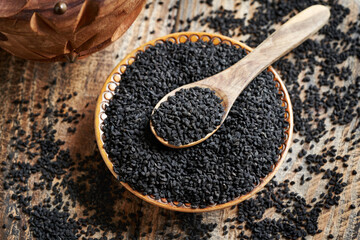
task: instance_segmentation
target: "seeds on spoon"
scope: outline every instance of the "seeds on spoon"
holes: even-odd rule
[[[193,87],[195,88],[182,89],[171,96],[156,109],[151,119],[155,130],[158,136],[169,142],[169,144],[176,146],[185,145],[203,138],[208,134],[212,132],[220,125],[222,117],[224,113],[224,108],[221,103],[223,101],[211,89],[207,88]]]

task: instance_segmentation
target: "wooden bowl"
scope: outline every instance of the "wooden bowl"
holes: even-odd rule
[[[0,0],[0,47],[12,54],[25,59],[41,61],[73,61],[77,58],[84,58],[90,54],[100,50],[119,38],[131,25],[142,9],[146,0],[70,0]]]
[[[207,41],[211,41],[215,44],[223,43],[246,49],[248,51],[252,51],[252,49],[243,43],[221,35],[196,32],[184,32],[182,33],[176,33],[155,39],[141,46],[134,50],[121,61],[110,74],[102,88],[100,95],[97,102],[95,113],[95,130],[97,143],[101,154],[107,166],[115,177],[117,177],[113,169],[113,165],[108,156],[103,146],[104,137],[102,129],[103,121],[106,117],[105,110],[106,106],[113,95],[116,87],[120,84],[121,76],[125,71],[127,66],[133,63],[137,54],[158,43],[162,43],[165,41],[171,41],[175,43],[183,43],[187,41],[195,42],[199,40]],[[277,162],[273,167],[273,169],[266,178],[261,179],[261,183],[255,187],[252,191],[233,200],[223,204],[218,204],[213,206],[209,206],[205,208],[191,208],[189,203],[184,204],[181,206],[176,206],[177,202],[167,202],[167,200],[163,198],[156,201],[152,196],[144,195],[133,189],[127,184],[121,181],[121,183],[125,188],[138,197],[156,206],[171,210],[183,212],[189,212],[193,213],[198,212],[204,212],[222,209],[235,205],[249,198],[262,189],[274,176],[279,169],[285,158],[290,146],[293,130],[293,115],[292,108],[289,96],[284,84],[280,78],[279,74],[271,67],[267,69],[274,74],[274,80],[281,96],[283,105],[286,109],[284,118],[289,124],[288,128],[285,131],[286,137],[285,142],[281,147],[282,151]]]

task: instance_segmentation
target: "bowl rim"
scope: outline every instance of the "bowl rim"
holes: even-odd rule
[[[183,43],[187,41],[195,42],[199,40],[207,41],[211,41],[215,44],[223,43],[238,47],[245,49],[249,54],[253,49],[245,44],[232,38],[217,34],[202,32],[179,32],[156,38],[140,46],[132,51],[119,62],[107,78],[101,90],[96,104],[95,115],[95,129],[96,141],[101,155],[106,165],[117,180],[119,178],[113,169],[113,165],[108,156],[103,146],[101,125],[106,117],[104,110],[108,101],[112,98],[115,88],[119,85],[121,78],[121,74],[125,72],[127,66],[132,64],[135,60],[137,53],[142,52],[158,43],[163,43],[166,41],[171,41],[175,43]],[[293,112],[289,94],[284,84],[279,75],[271,65],[267,70],[272,72],[274,76],[274,81],[278,83],[277,87],[282,95],[282,101],[285,108],[285,120],[290,124],[285,131],[286,136],[284,144],[280,147],[282,151],[277,162],[273,166],[273,170],[264,178],[260,180],[261,182],[251,191],[228,202],[212,206],[208,206],[204,208],[192,208],[189,202],[181,206],[177,206],[172,202],[168,202],[163,198],[156,200],[148,195],[144,195],[133,189],[126,183],[119,181],[123,186],[134,195],[147,202],[156,206],[170,210],[175,211],[193,213],[214,211],[230,207],[248,199],[261,190],[274,176],[280,168],[285,159],[290,147],[293,133]]]

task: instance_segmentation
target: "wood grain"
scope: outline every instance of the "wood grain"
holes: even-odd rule
[[[67,145],[73,154],[79,152],[83,155],[90,155],[96,147],[94,142],[93,115],[96,101],[101,87],[114,66],[127,54],[133,49],[150,40],[170,33],[171,27],[166,26],[175,20],[168,20],[164,13],[174,4],[176,0],[168,0],[163,5],[151,4],[149,8],[143,10],[135,22],[121,38],[107,48],[85,59],[63,66],[59,63],[42,63],[27,61],[14,57],[4,51],[0,51],[0,112],[0,159],[5,159],[10,150],[9,141],[13,133],[11,129],[12,125],[4,124],[8,118],[18,118],[23,129],[28,130],[30,125],[27,113],[20,113],[19,108],[10,103],[15,99],[19,97],[30,100],[29,107],[42,100],[44,96],[48,98],[47,106],[54,105],[58,96],[70,92],[76,91],[80,94],[68,103],[82,112],[86,113],[86,117],[80,122],[76,134],[70,135],[66,132],[67,125],[56,125],[57,135],[60,139],[66,139]],[[351,174],[352,169],[360,172],[360,148],[350,152],[349,168],[341,168],[342,162],[328,163],[328,167],[338,166],[344,174],[344,180],[348,185],[341,196],[340,205],[323,211],[320,217],[320,228],[324,232],[306,239],[325,239],[330,232],[339,240],[359,239],[360,219],[360,194],[359,173],[356,177]],[[174,213],[150,205],[135,197],[126,191],[123,196],[132,202],[118,201],[116,207],[127,212],[135,212],[140,209],[144,214],[129,230],[125,237],[129,237],[136,227],[143,231],[147,231],[149,222],[154,232],[145,239],[164,239],[157,233],[162,232],[163,226],[168,221],[172,226],[167,228],[164,234],[180,232],[178,225],[174,224],[177,218]],[[303,159],[298,159],[297,154],[303,147],[310,153],[319,153],[323,147],[335,145],[341,154],[347,154],[347,150],[350,146],[344,140],[360,120],[356,119],[347,126],[339,127],[333,132],[328,132],[325,137],[310,150],[308,145],[293,144],[293,151],[289,156],[294,160],[284,164],[275,177],[280,181],[286,179],[299,181],[301,175],[309,176],[305,170],[302,174],[296,174],[292,171],[300,165],[305,165]],[[11,225],[7,217],[9,213],[18,211],[10,197],[12,192],[2,191],[2,185],[3,178],[0,177],[0,223],[5,223],[12,227],[5,229],[0,228],[0,240],[32,239],[29,230],[23,231],[22,226],[25,221],[25,216],[20,212],[23,222],[15,222]],[[177,27],[181,28],[180,19],[185,20],[189,17],[193,17],[199,13],[217,9],[221,5],[228,9],[235,8],[235,2],[228,0],[215,1],[212,8],[197,1],[181,0],[179,10],[175,9],[170,13],[177,21]],[[224,224],[224,219],[236,216],[236,210],[225,209],[220,211],[204,213],[204,222],[216,222],[220,225],[212,233],[214,239],[234,239],[239,230],[231,231],[226,237],[222,237],[222,228]],[[308,201],[322,193],[325,187],[319,176],[315,176],[311,181],[301,185],[296,184],[291,188],[301,193]],[[340,0],[352,10],[346,22],[357,19],[360,3],[356,0]],[[250,5],[250,1],[245,1],[239,6],[237,16],[242,17],[246,12],[250,17],[257,5]],[[353,76],[360,76],[360,64],[358,60],[351,59],[346,64],[350,66]],[[36,192],[33,202],[38,202],[50,193],[46,191]],[[194,22],[190,31],[201,31],[207,29]],[[45,91],[44,86],[49,84],[56,76],[58,84]],[[80,207],[70,210],[71,214],[80,213],[87,207]],[[324,139],[336,135],[334,142],[325,144]],[[16,161],[28,161],[26,157],[18,155]],[[265,216],[273,216],[273,211],[266,211]],[[348,207],[353,203],[358,207],[353,210]],[[239,40],[245,41],[248,36],[240,36]],[[296,133],[294,138],[302,139]],[[144,21],[145,16],[149,17],[149,21]],[[151,30],[155,30],[155,34],[149,34]],[[108,234],[109,239],[114,234]],[[90,105],[85,108],[87,101]],[[159,17],[162,21],[156,22]],[[357,131],[357,139],[360,133]],[[34,180],[30,179],[29,184]],[[94,236],[99,237],[100,233]],[[114,179],[113,184],[117,184]]]

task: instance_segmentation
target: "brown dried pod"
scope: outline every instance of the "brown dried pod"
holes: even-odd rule
[[[67,61],[85,57],[104,48],[117,39],[127,30],[136,18],[145,4],[146,0],[68,0],[64,1],[60,0],[0,0],[0,47],[14,55],[26,59],[42,61]]]

